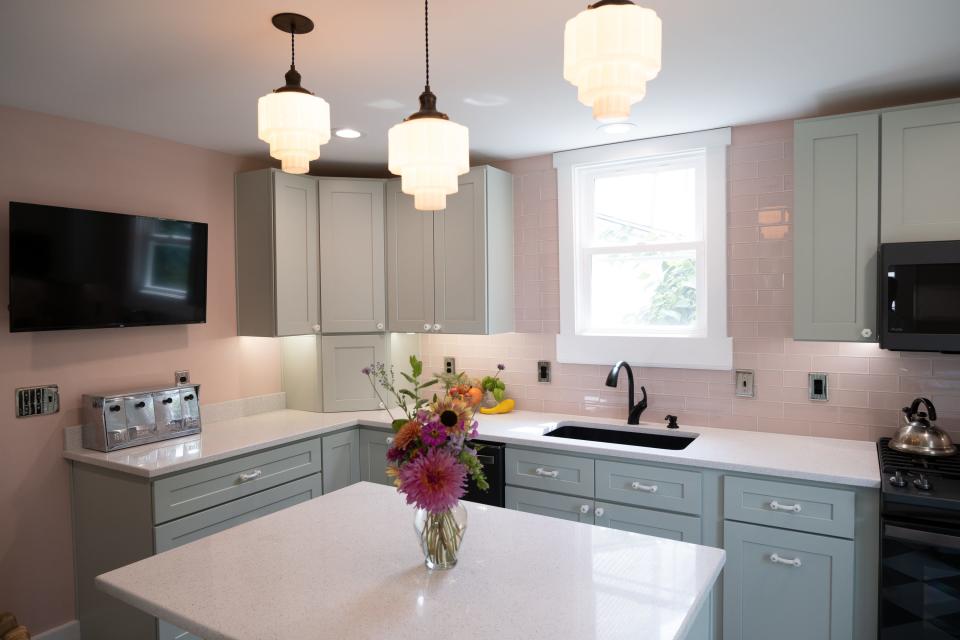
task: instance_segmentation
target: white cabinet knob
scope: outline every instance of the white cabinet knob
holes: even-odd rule
[[[864,328],[861,332],[861,336],[864,338],[871,338],[873,334],[872,330],[868,328]]]
[[[380,409],[385,409],[385,404],[383,402],[379,402],[378,405]]]
[[[388,445],[392,445],[394,441],[394,437],[390,436],[389,435],[386,439],[386,444]]]
[[[439,324],[434,324],[433,326],[433,330],[436,331],[440,331],[441,329],[441,325]]]
[[[314,333],[320,333],[321,331],[321,325],[317,324],[314,324],[312,328]]]
[[[425,323],[423,329],[424,327],[424,331],[430,331],[431,327],[432,326],[428,323]]]
[[[595,510],[595,517],[599,518],[603,517],[604,513],[604,509],[601,507],[597,507]]]
[[[385,326],[384,323],[381,322],[376,324],[376,326],[378,330],[384,330]]]
[[[588,504],[584,504],[580,506],[579,510],[581,514],[588,514],[590,510],[590,505]]]

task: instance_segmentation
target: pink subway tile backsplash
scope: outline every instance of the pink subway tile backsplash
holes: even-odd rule
[[[780,433],[869,440],[891,435],[901,421],[899,409],[920,394],[931,397],[942,414],[940,424],[960,437],[960,357],[883,351],[874,343],[801,342],[792,340],[793,298],[793,122],[785,121],[733,128],[728,161],[728,332],[734,343],[734,367],[755,371],[755,398],[735,398],[733,372],[689,369],[634,368],[638,385],[645,385],[650,396],[644,420],[657,423],[668,413],[679,415],[681,424]],[[623,418],[626,414],[625,375],[616,391],[603,385],[609,366],[556,363],[555,337],[559,330],[559,272],[557,182],[550,155],[498,163],[515,175],[516,332],[497,336],[423,336],[423,351],[428,371],[440,371],[444,355],[457,356],[459,368],[477,376],[488,375],[499,360],[508,366],[502,377],[520,409],[577,414],[600,418]],[[828,373],[829,401],[811,401],[808,396],[808,372]],[[536,361],[553,361],[553,382],[547,385],[536,382]]]

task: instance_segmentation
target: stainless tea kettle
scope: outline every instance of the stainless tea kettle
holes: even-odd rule
[[[955,454],[957,450],[949,435],[934,425],[937,418],[935,407],[928,398],[916,398],[909,407],[903,407],[905,423],[889,442],[889,448],[908,454],[926,456],[949,456]],[[919,411],[921,404],[925,405],[927,412]]]

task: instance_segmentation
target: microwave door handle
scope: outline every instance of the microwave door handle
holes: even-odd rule
[[[960,550],[960,536],[955,536],[939,533],[890,525],[884,525],[884,536],[909,542],[952,549],[956,550]]]

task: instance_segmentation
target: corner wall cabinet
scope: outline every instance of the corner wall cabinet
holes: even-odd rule
[[[794,301],[794,338],[800,340],[877,342],[878,336],[878,274],[877,251],[879,243],[960,240],[960,218],[954,213],[960,196],[960,182],[954,178],[960,161],[960,101],[945,101],[795,122]]]
[[[420,212],[413,207],[413,197],[402,193],[398,179],[387,183],[387,326],[390,331],[424,333],[491,334],[512,331],[514,326],[514,236],[512,175],[488,166],[481,166],[460,177],[458,192],[448,197],[446,210],[436,212]]]

